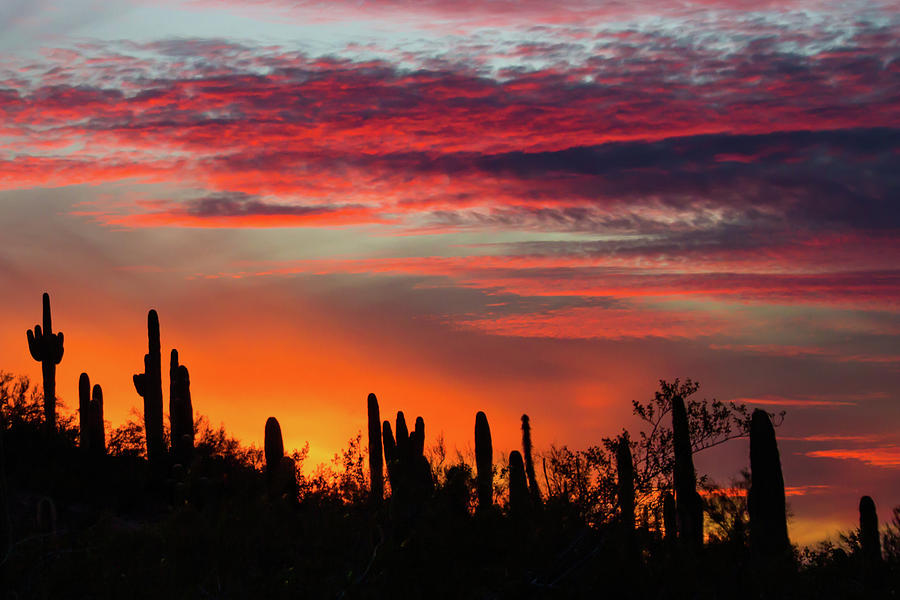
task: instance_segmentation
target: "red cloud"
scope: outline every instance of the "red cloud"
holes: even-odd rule
[[[845,449],[839,448],[833,449],[819,450],[807,452],[806,456],[817,458],[829,458],[843,460],[855,460],[860,461],[872,466],[895,469],[900,467],[900,446],[892,446],[886,446],[865,448]]]

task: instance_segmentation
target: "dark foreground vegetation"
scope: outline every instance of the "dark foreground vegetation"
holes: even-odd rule
[[[0,588],[3,598],[789,598],[897,598],[900,578],[900,508],[893,510],[893,522],[881,531],[874,501],[867,496],[860,499],[860,527],[838,542],[800,551],[788,539],[784,485],[772,415],[740,406],[691,398],[700,387],[693,381],[664,382],[651,402],[633,404],[644,427],[579,451],[554,447],[538,456],[533,450],[529,417],[522,416],[522,449],[501,457],[493,452],[489,420],[483,411],[473,417],[475,457],[448,457],[441,441],[428,445],[424,420],[417,417],[410,428],[403,413],[382,421],[376,396],[369,394],[367,436],[358,435],[330,466],[303,470],[306,449],[286,455],[277,419],[265,422],[265,449],[247,448],[194,414],[188,372],[174,349],[170,355],[168,420],[164,415],[159,320],[151,310],[143,372],[134,376],[135,389],[145,402],[143,415],[107,433],[104,420],[102,389],[81,375],[78,418],[65,415],[55,397],[55,368],[63,357],[63,336],[52,332],[49,298],[44,296],[44,323],[28,333],[29,349],[43,367],[43,390],[36,390],[26,378],[0,373]],[[750,437],[750,470],[727,488],[719,488],[694,470],[693,455],[742,435]]]

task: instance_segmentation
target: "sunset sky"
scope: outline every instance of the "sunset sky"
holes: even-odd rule
[[[700,395],[788,413],[778,433],[791,509],[791,539],[806,543],[854,526],[859,495],[872,494],[884,520],[900,499],[900,7],[895,1],[727,0],[663,1],[435,0],[2,0],[0,18],[0,370],[40,377],[40,367],[28,354],[24,330],[40,321],[40,293],[51,293],[55,328],[65,332],[65,355],[58,371],[58,394],[70,409],[77,405],[77,377],[83,370],[104,387],[107,419],[115,427],[140,403],[130,376],[142,370],[148,308],[159,310],[164,352],[175,346],[191,372],[194,407],[248,443],[261,443],[266,417],[278,416],[289,448],[309,442],[312,462],[325,461],[365,425],[366,393],[377,392],[385,416],[400,410],[425,417],[430,444],[442,432],[450,448],[471,449],[475,411],[487,411],[498,452],[518,447],[519,415],[530,413],[539,451],[554,443],[580,449],[635,425],[630,401],[651,399],[659,378],[691,377],[701,382]],[[698,456],[698,464],[724,486],[748,464],[746,440]]]

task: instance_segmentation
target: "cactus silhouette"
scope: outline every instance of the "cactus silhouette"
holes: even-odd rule
[[[525,514],[528,510],[531,501],[527,484],[527,478],[525,470],[525,465],[521,453],[515,450],[509,453],[509,508],[511,515],[518,516]]]
[[[410,439],[409,441],[409,433],[404,414],[402,411],[398,411],[396,418],[396,442],[398,453],[399,453],[397,458],[402,461],[408,456]]]
[[[684,400],[676,390],[671,399],[672,405],[673,444],[675,457],[674,476],[678,539],[689,547],[698,547],[702,545],[703,537],[703,521],[702,502],[696,490],[696,476],[693,463],[688,419]]]
[[[88,374],[83,372],[79,378],[79,423],[80,445],[83,449],[87,450],[90,446],[91,437],[89,432],[91,427],[90,402],[90,394],[91,390],[90,381]]]
[[[414,431],[410,438],[413,454],[417,457],[425,456],[424,455],[425,423],[423,418],[420,416],[416,418]]]
[[[880,563],[882,559],[878,520],[876,508],[874,501],[870,496],[862,496],[859,503],[859,538],[862,554],[866,562],[872,565]]]
[[[382,430],[384,457],[387,464],[392,491],[392,499],[404,502],[411,498],[421,499],[433,486],[433,476],[430,464],[424,456],[425,423],[421,417],[417,417],[414,430],[411,434],[408,430],[403,412],[399,411],[396,418],[396,439],[388,421],[383,422]]]
[[[42,367],[44,414],[46,428],[49,432],[56,431],[56,367],[61,361],[64,351],[63,345],[64,337],[62,332],[54,334],[52,330],[52,324],[49,293],[44,293],[42,297],[42,325],[36,325],[33,330],[26,331],[29,350],[32,357],[35,361],[41,362]]]
[[[616,449],[618,499],[620,513],[620,519],[627,532],[633,530],[635,526],[634,470],[629,438],[626,432],[619,437]]]
[[[484,412],[480,411],[476,414],[475,431],[475,445],[477,476],[476,484],[479,510],[485,510],[491,507],[493,503],[493,457],[491,433],[487,418]]]
[[[403,412],[398,410],[396,421],[396,439],[388,421],[384,421],[382,428],[384,454],[391,486],[390,515],[398,534],[403,537],[419,515],[424,501],[433,491],[434,481],[430,463],[423,455],[424,447],[425,424],[421,417],[417,417],[414,430],[411,434],[408,430]]]
[[[180,365],[177,350],[172,349],[170,357],[170,400],[169,404],[171,444],[173,453],[177,461],[184,465],[189,464],[193,453],[194,441],[193,410],[190,389],[190,379],[188,370],[184,365]]]
[[[279,423],[275,417],[269,417],[265,423],[264,453],[266,465],[265,469],[268,495],[273,499],[283,497],[292,502],[297,500],[296,466],[292,458],[284,455],[284,447],[282,433]]]
[[[266,422],[265,426],[264,443],[264,452],[267,472],[275,469],[284,455],[284,449],[282,433],[279,423],[275,417],[269,417]]]
[[[525,470],[527,478],[529,490],[533,502],[537,507],[541,502],[541,494],[536,477],[535,472],[532,453],[532,445],[530,419],[527,414],[523,414],[521,418],[523,455]]]
[[[369,457],[370,489],[371,500],[375,505],[379,505],[383,502],[384,489],[382,432],[379,407],[376,395],[371,393],[367,397]]]
[[[106,445],[104,425],[102,387],[98,384],[94,384],[92,391],[92,398],[90,404],[91,440],[92,449],[99,454],[106,454]]]
[[[382,427],[383,447],[384,457],[388,472],[388,476],[392,487],[392,491],[398,480],[398,466],[396,461],[397,455],[397,448],[396,443],[389,421],[385,420]]]
[[[87,373],[81,373],[79,380],[79,411],[80,433],[80,446],[88,452],[100,454],[105,454],[106,448],[103,415],[103,399],[101,386],[95,385],[91,391],[90,381]]]
[[[152,309],[148,312],[148,352],[144,357],[144,372],[133,376],[133,380],[136,391],[143,398],[145,431],[148,461],[155,462],[165,455],[163,419],[163,402],[161,372],[160,332],[159,322],[157,312]]]
[[[763,410],[757,409],[752,413],[750,432],[751,485],[748,494],[748,509],[750,520],[750,542],[754,551],[761,555],[776,555],[790,550],[790,544],[787,531],[784,482],[774,429],[768,414]]]
[[[169,380],[170,378],[169,397],[169,408],[170,434],[173,434],[171,441],[174,450],[174,431],[176,427],[175,423],[176,419],[174,407],[177,397],[177,384],[179,361],[179,357],[177,349],[172,349],[170,353]]]
[[[677,538],[677,511],[674,497],[671,492],[666,491],[663,497],[663,512],[664,538],[667,542],[673,543]]]

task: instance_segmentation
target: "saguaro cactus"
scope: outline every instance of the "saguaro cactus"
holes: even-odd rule
[[[680,540],[690,547],[700,547],[703,541],[703,522],[702,501],[696,490],[696,476],[693,463],[688,419],[684,399],[676,392],[672,397],[673,444],[675,457],[674,480],[678,536]]]
[[[524,465],[528,483],[529,490],[532,500],[536,506],[541,503],[541,493],[536,478],[532,453],[532,445],[530,419],[527,414],[523,414],[521,418],[522,426],[522,441]]]
[[[296,465],[290,457],[284,455],[284,445],[280,425],[275,417],[268,417],[265,426],[264,453],[266,464],[265,471],[269,497],[273,499],[281,497],[285,498],[294,503],[297,498],[296,473]]]
[[[265,426],[264,445],[264,453],[267,472],[270,472],[276,468],[284,454],[284,449],[282,433],[279,423],[275,417],[269,417],[266,422]]]
[[[96,453],[101,454],[106,454],[106,446],[104,422],[103,411],[103,398],[102,389],[99,384],[94,384],[92,391],[92,399],[90,405],[91,441],[91,446]]]
[[[881,547],[877,513],[875,504],[873,500],[870,496],[862,496],[859,503],[859,538],[863,557],[868,564],[873,565],[881,562],[882,558],[881,553]]]
[[[99,385],[95,385],[91,391],[90,381],[87,373],[81,373],[79,380],[79,411],[80,433],[80,446],[87,451],[99,454],[104,454],[106,450],[103,414],[103,401],[102,390]]]
[[[384,458],[386,463],[388,474],[392,489],[392,494],[395,492],[394,487],[398,479],[398,467],[396,459],[397,447],[395,439],[389,421],[385,420],[382,429]]]
[[[174,432],[176,428],[177,413],[176,408],[178,391],[177,393],[178,368],[179,366],[179,357],[177,349],[172,349],[170,353],[170,358],[169,377],[170,381],[169,392],[169,399],[170,441],[173,452],[176,446]]]
[[[484,412],[480,411],[476,414],[475,431],[475,444],[477,479],[476,484],[479,510],[485,510],[493,506],[493,468],[492,439],[488,421]]]
[[[416,418],[415,428],[411,433],[408,430],[403,412],[399,411],[396,418],[396,440],[388,421],[383,422],[383,449],[391,485],[390,515],[398,532],[403,535],[412,525],[420,511],[424,499],[432,492],[434,483],[431,465],[423,454],[425,429],[424,420],[420,417]]]
[[[87,450],[90,446],[90,436],[89,432],[91,427],[90,402],[90,394],[91,390],[90,381],[88,374],[83,372],[79,378],[79,420],[80,448]]]
[[[151,308],[148,314],[148,352],[144,357],[144,372],[133,376],[134,385],[137,392],[144,400],[144,415],[145,431],[148,459],[152,461],[156,461],[165,455],[165,450],[163,420],[163,402],[161,372],[160,332],[159,322],[157,312]]]
[[[424,420],[421,416],[417,416],[413,433],[410,437],[410,441],[412,445],[412,451],[414,456],[419,457],[424,456],[425,425]]]
[[[627,433],[623,433],[619,438],[616,447],[618,498],[620,513],[620,518],[624,528],[628,531],[632,531],[635,526],[635,505],[634,482],[634,471],[629,437]]]
[[[511,514],[515,516],[521,515],[527,512],[530,504],[530,498],[528,488],[524,462],[522,455],[516,450],[510,452],[509,457],[509,509]]]
[[[52,324],[49,293],[44,293],[42,297],[42,325],[36,325],[33,330],[26,331],[30,354],[35,361],[41,362],[42,367],[45,425],[48,431],[56,431],[56,397],[55,393],[56,385],[56,367],[61,361],[64,350],[63,346],[64,336],[62,332],[54,334],[52,330]]]
[[[422,417],[417,417],[414,431],[409,433],[403,412],[399,411],[396,418],[396,439],[393,434],[389,421],[384,421],[382,428],[384,458],[386,459],[392,490],[392,497],[402,499],[408,496],[421,496],[433,488],[433,476],[430,464],[424,455],[424,447],[425,425]]]
[[[774,428],[768,414],[763,410],[757,409],[752,413],[750,432],[751,487],[748,493],[748,509],[750,520],[750,543],[755,552],[761,555],[776,555],[790,550],[790,544],[787,531],[784,482]]]
[[[194,441],[193,413],[191,396],[189,370],[183,365],[179,365],[177,351],[173,349],[170,361],[170,430],[173,454],[181,464],[187,465],[190,461],[193,453]]]
[[[376,505],[380,505],[383,501],[384,489],[382,432],[379,407],[376,395],[370,392],[367,399],[368,421],[370,488],[371,501]]]

